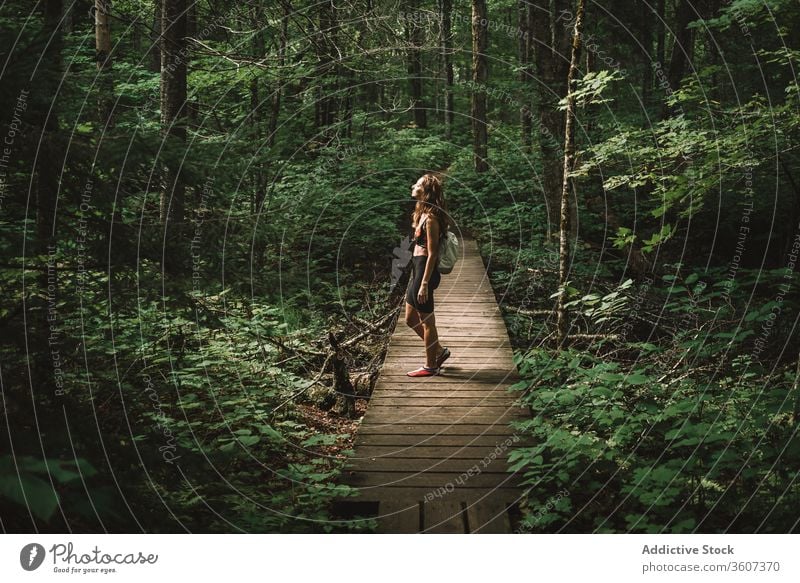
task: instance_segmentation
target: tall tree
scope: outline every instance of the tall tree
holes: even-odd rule
[[[570,254],[570,218],[571,180],[568,174],[573,170],[575,159],[574,128],[576,108],[576,100],[575,96],[581,47],[585,0],[578,0],[572,37],[571,57],[567,80],[567,89],[563,168],[563,176],[560,201],[559,268],[559,292],[557,298],[557,335],[559,347],[563,345],[567,335],[568,322],[564,305],[566,297],[566,282],[569,267],[568,263]]]
[[[111,0],[95,0],[95,33],[98,99],[98,118],[100,123],[110,127],[114,124],[112,114],[114,99],[114,83],[112,73],[111,40],[111,17],[110,12]]]
[[[486,0],[472,0],[472,79],[473,83],[471,115],[472,121],[474,170],[479,173],[488,171],[488,139],[486,113],[487,109],[487,100],[486,85],[488,77],[487,51],[488,43],[488,24]]]
[[[267,142],[270,147],[274,145],[281,107],[281,99],[283,88],[283,81],[286,50],[288,39],[288,23],[290,15],[290,5],[287,3],[283,3],[283,15],[281,21],[281,30],[278,45],[278,57],[277,64],[278,70],[272,96],[271,113],[269,123],[269,130]]]
[[[656,58],[658,63],[661,67],[665,67],[665,23],[666,13],[665,0],[657,0],[657,12],[656,16],[657,32]]]
[[[161,64],[161,36],[162,14],[162,0],[155,0],[153,4],[153,24],[150,31],[150,46],[148,52],[149,58],[149,69],[155,72],[160,72]]]
[[[423,96],[422,59],[423,29],[417,19],[407,17],[405,21],[406,29],[406,39],[408,48],[407,61],[407,67],[415,126],[419,128],[427,128],[427,122],[426,107]],[[410,8],[413,14],[420,9],[415,1]]]
[[[686,71],[688,64],[692,61],[694,52],[694,30],[688,27],[696,13],[691,0],[677,0],[675,19],[675,38],[673,44],[667,76],[670,89],[674,91],[678,89]],[[662,108],[662,117],[668,116],[672,111],[665,102]]]
[[[641,51],[642,65],[642,87],[641,92],[642,98],[642,102],[646,104],[649,100],[652,88],[653,77],[651,64],[652,60],[652,31],[653,9],[649,2],[642,2],[640,7],[641,35],[641,43],[644,49]],[[587,50],[587,57],[592,52]]]
[[[452,130],[454,118],[453,88],[454,80],[454,73],[452,61],[452,0],[439,0],[440,5],[441,33],[441,43],[443,75],[445,83],[444,92],[444,115],[445,135],[447,139],[452,139]]]
[[[533,77],[530,65],[532,36],[529,29],[531,21],[531,8],[526,0],[519,0],[518,9],[518,27],[520,33],[518,43],[519,79],[521,87],[520,112],[521,142],[526,153],[530,155],[532,140],[532,127],[531,110],[527,85]]]
[[[186,110],[187,84],[186,41],[187,21],[186,0],[161,0],[161,94],[161,119],[162,133],[168,146],[184,145],[186,138]],[[174,155],[165,166],[160,203],[160,220],[169,229],[172,223],[178,233],[184,218],[184,204],[185,186],[181,174],[180,158]]]
[[[565,56],[569,53],[569,37],[568,30],[572,17],[567,0],[539,0],[532,3],[533,17],[534,54],[539,81],[537,98],[540,127],[538,132],[542,161],[542,183],[548,216],[548,223],[545,241],[548,246],[552,241],[560,221],[560,194],[562,182],[562,163],[560,138],[564,135],[564,113],[557,108],[557,101],[565,94],[569,63]]]
[[[39,279],[40,297],[45,299],[43,308],[32,313],[34,324],[31,329],[34,361],[29,369],[30,381],[38,394],[50,394],[54,393],[53,360],[50,354],[55,350],[57,355],[57,342],[51,343],[51,331],[57,336],[59,322],[49,320],[50,314],[57,315],[54,309],[60,296],[58,263],[56,259],[58,236],[56,211],[59,193],[60,160],[63,156],[58,134],[59,118],[59,87],[62,75],[62,32],[61,23],[63,7],[61,0],[46,0],[43,5],[43,24],[42,37],[47,40],[40,59],[29,81],[37,90],[32,93],[32,120],[36,131],[40,131],[38,147],[35,154],[36,236],[34,253],[46,258],[42,265]]]
[[[250,107],[249,118],[256,142],[260,146],[262,142],[262,132],[263,128],[262,117],[260,82],[258,70],[254,70],[250,82]],[[261,0],[255,0],[251,7],[252,26],[255,31],[252,40],[253,59],[259,60],[265,58],[265,46],[262,29],[263,11]],[[261,156],[256,156],[253,165],[253,180],[254,186],[251,210],[258,213],[265,197],[265,182]]]
[[[317,52],[317,81],[315,111],[316,127],[322,131],[326,142],[333,138],[333,126],[337,113],[337,100],[335,96],[338,78],[338,56],[336,47],[337,43],[337,19],[336,8],[332,0],[326,0],[318,4],[319,30],[317,34],[315,45]]]
[[[38,254],[45,255],[55,242],[56,236],[56,210],[59,186],[58,141],[58,109],[56,105],[62,70],[62,35],[61,22],[63,14],[62,0],[47,0],[43,6],[44,33],[48,39],[40,64],[36,69],[33,78],[38,90],[36,113],[37,123],[41,130],[40,146],[36,155],[37,229]],[[46,277],[43,283],[47,289]]]

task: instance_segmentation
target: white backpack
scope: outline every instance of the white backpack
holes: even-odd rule
[[[440,242],[440,250],[438,264],[438,269],[441,274],[447,274],[451,273],[460,257],[459,243],[458,238],[452,231],[448,230],[447,236]],[[427,219],[427,214],[420,224],[421,226]]]
[[[452,231],[448,230],[447,235],[440,244],[440,253],[438,267],[441,274],[448,274],[452,271],[460,257],[458,237]]]

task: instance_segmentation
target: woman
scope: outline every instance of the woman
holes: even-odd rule
[[[432,376],[438,374],[443,363],[450,355],[450,351],[439,343],[435,320],[433,291],[440,285],[441,275],[438,269],[440,246],[448,230],[447,210],[440,179],[432,174],[424,174],[412,187],[411,195],[417,202],[412,217],[412,225],[415,229],[414,248],[412,259],[413,269],[406,297],[406,311],[405,322],[424,340],[426,357],[425,365],[406,374],[412,377]]]

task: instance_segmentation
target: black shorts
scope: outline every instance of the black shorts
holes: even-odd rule
[[[409,285],[406,296],[406,301],[419,311],[426,313],[430,313],[434,311],[434,302],[433,291],[439,286],[441,279],[441,275],[438,268],[438,263],[435,267],[431,276],[428,287],[428,295],[426,303],[418,303],[417,297],[421,284],[428,256],[426,255],[418,255],[412,257],[413,270],[411,276]]]

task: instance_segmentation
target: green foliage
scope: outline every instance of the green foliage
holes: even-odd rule
[[[694,23],[696,54],[680,86],[666,91],[648,59],[633,58],[654,41],[625,4],[587,19],[596,66],[577,80],[577,165],[573,173],[577,213],[568,280],[560,290],[557,248],[544,239],[548,226],[542,143],[557,152],[564,142],[541,124],[562,96],[523,74],[516,35],[490,33],[491,74],[483,89],[470,85],[470,53],[453,52],[455,122],[444,137],[442,84],[427,75],[422,83],[429,128],[411,123],[405,28],[395,13],[371,12],[383,24],[365,27],[335,6],[336,43],[308,36],[317,8],[303,5],[287,20],[279,3],[265,3],[261,15],[248,3],[197,3],[194,39],[181,54],[188,66],[186,141],[163,134],[159,72],[152,67],[152,0],[117,0],[114,5],[112,88],[99,82],[92,20],[72,12],[60,46],[39,12],[16,0],[0,8],[0,50],[6,57],[0,93],[4,133],[17,115],[15,139],[3,161],[0,280],[6,299],[0,309],[5,418],[16,457],[0,456],[0,504],[9,529],[48,531],[212,531],[315,532],[369,529],[370,522],[333,523],[330,502],[354,492],[336,483],[349,434],[314,427],[297,402],[323,367],[326,332],[392,310],[390,260],[408,225],[409,185],[425,171],[445,171],[448,207],[459,232],[476,238],[496,289],[502,289],[507,323],[525,379],[518,388],[536,415],[518,427],[538,444],[511,454],[530,486],[527,512],[537,529],[615,532],[786,530],[797,499],[796,378],[798,283],[784,267],[796,228],[800,89],[796,84],[798,5],[791,1],[735,0]],[[470,102],[474,91],[487,91],[490,172],[473,171]],[[564,292],[575,334],[597,339],[560,353],[547,349],[552,299]],[[172,194],[163,170],[179,173],[187,211],[180,226],[162,224],[160,203]],[[627,279],[632,248],[661,262],[648,284]],[[470,18],[453,18],[454,47],[469,46]],[[58,190],[56,219],[42,215],[48,177]],[[522,105],[533,107],[529,149],[519,134]],[[430,36],[420,51],[426,71],[442,54]],[[115,104],[113,125],[100,119],[97,104],[106,92]],[[492,23],[506,19],[506,6],[490,5]],[[374,358],[354,350],[353,367]],[[284,23],[287,36],[283,54],[278,54]]]
[[[0,457],[0,496],[31,512],[37,517],[45,521],[49,521],[63,500],[54,486],[57,485],[79,491],[82,486],[78,483],[94,476],[97,472],[85,459],[69,460],[41,459],[30,456],[19,456],[5,455]]]
[[[745,532],[756,522],[766,531],[785,532],[792,524],[791,496],[784,496],[800,452],[797,428],[795,361],[783,365],[765,381],[766,369],[759,363],[756,336],[765,337],[778,306],[794,314],[800,312],[795,293],[786,290],[784,269],[771,274],[742,271],[734,284],[721,278],[722,272],[681,274],[681,265],[675,266],[679,275],[666,275],[646,292],[661,298],[666,320],[675,319],[673,343],[655,344],[628,338],[625,347],[639,355],[633,363],[622,364],[574,348],[557,352],[537,347],[515,357],[524,380],[512,386],[534,413],[532,419],[511,424],[538,445],[513,450],[511,470],[522,470],[529,490],[525,513],[537,530],[550,531],[566,528],[582,532],[679,532],[732,530]],[[617,291],[605,295],[589,294],[569,303],[612,330],[634,314],[635,304]],[[743,290],[757,279],[768,294],[783,291],[788,298],[752,306]],[[565,493],[554,506],[551,499],[556,491]],[[774,343],[787,334],[776,328]],[[631,288],[627,280],[619,289]]]
[[[590,71],[578,79],[576,83],[577,87],[573,93],[574,98],[576,102],[583,106],[592,104],[595,105],[612,102],[614,98],[608,97],[603,97],[602,95],[607,86],[612,82],[624,79],[623,73],[616,69],[611,71],[607,70]],[[564,111],[567,109],[567,95],[559,99],[558,109]]]

